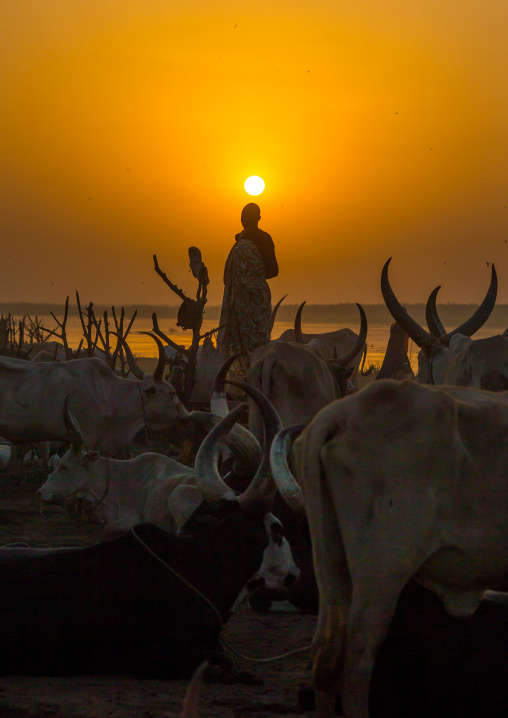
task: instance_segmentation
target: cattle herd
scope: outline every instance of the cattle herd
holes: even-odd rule
[[[315,710],[318,717],[377,718],[508,716],[508,559],[508,345],[508,337],[470,338],[487,320],[496,302],[497,278],[493,264],[490,285],[480,308],[458,328],[446,332],[437,313],[435,289],[426,305],[427,330],[418,324],[398,301],[388,278],[389,259],[381,272],[381,292],[394,321],[382,369],[358,391],[361,358],[366,349],[367,318],[360,304],[360,334],[347,329],[307,336],[302,330],[302,304],[292,330],[252,352],[248,377],[241,381],[230,369],[234,357],[221,357],[208,338],[197,358],[196,376],[209,407],[181,401],[166,370],[168,351],[154,333],[159,359],[152,375],[140,370],[124,336],[117,337],[133,374],[122,377],[100,354],[74,359],[54,348],[36,361],[7,354],[0,358],[0,432],[5,450],[28,443],[43,448],[44,461],[56,449],[45,483],[35,488],[42,503],[85,501],[104,526],[102,540],[86,547],[36,548],[12,544],[0,547],[0,674],[14,675],[122,674],[139,678],[189,679],[204,661],[229,669],[220,636],[238,597],[247,594],[251,610],[268,611],[273,602],[284,601],[317,616],[312,648],[313,685],[300,692],[301,709]],[[177,438],[179,461],[167,450],[130,452],[139,433],[162,430]],[[420,349],[415,377],[404,348],[408,336]]]

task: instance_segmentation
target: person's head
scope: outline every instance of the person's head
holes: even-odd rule
[[[261,217],[260,213],[260,209],[258,205],[254,203],[249,203],[243,208],[241,216],[241,222],[244,229],[249,229],[256,228]]]

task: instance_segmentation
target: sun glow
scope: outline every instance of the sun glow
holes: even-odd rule
[[[260,194],[264,191],[265,187],[264,181],[261,177],[257,176],[250,176],[245,180],[244,187],[247,193],[254,196]]]

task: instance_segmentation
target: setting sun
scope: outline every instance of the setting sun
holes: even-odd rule
[[[245,180],[244,187],[247,193],[254,196],[260,194],[264,191],[265,187],[264,181],[261,177],[257,176],[251,176]]]

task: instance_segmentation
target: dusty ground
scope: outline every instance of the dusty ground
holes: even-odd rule
[[[164,718],[179,715],[186,686],[185,681],[141,681],[117,677],[33,678],[0,676],[0,718],[103,718]],[[219,682],[217,674],[208,677],[201,689],[200,718],[255,715],[261,718],[297,714],[297,693],[299,685],[309,682],[309,652],[304,652],[273,663],[255,664],[232,655],[236,671],[246,673],[242,682],[229,683]],[[72,519],[52,508],[43,510],[35,492],[42,482],[33,479],[21,485],[17,480],[0,478],[0,544],[16,541],[23,541],[35,547],[45,547],[69,545],[84,545],[101,540],[102,528],[80,519]],[[310,644],[316,617],[290,611],[283,603],[280,610],[261,615],[254,613],[243,604],[224,630],[224,638],[242,653],[257,657],[271,656]]]

